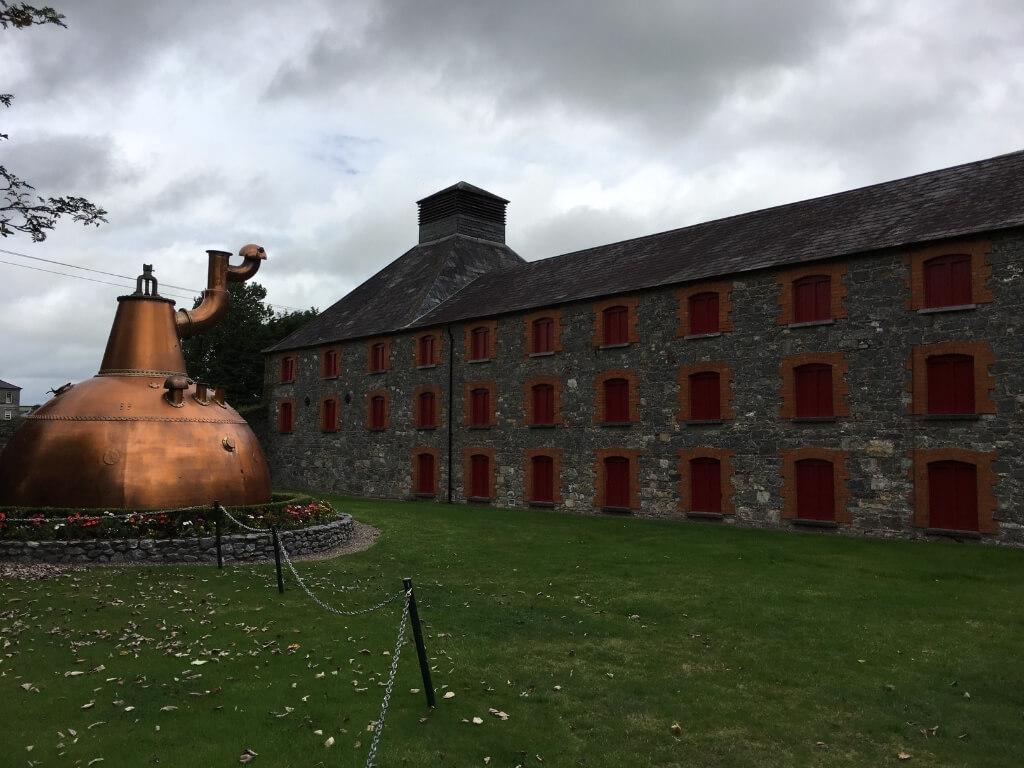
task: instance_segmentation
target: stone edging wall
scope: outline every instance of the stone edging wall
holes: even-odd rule
[[[0,561],[15,562],[37,562],[61,564],[146,563],[152,564],[216,562],[215,536],[198,538],[43,541],[0,541]],[[353,524],[351,516],[343,514],[331,522],[307,528],[283,531],[281,535],[282,543],[294,558],[328,551],[348,541],[352,536]],[[222,536],[222,552],[225,563],[272,559],[274,555],[270,534],[243,533]]]

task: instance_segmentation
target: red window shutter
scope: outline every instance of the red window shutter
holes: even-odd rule
[[[386,370],[387,358],[387,346],[383,343],[373,344],[371,351],[371,371],[376,372],[381,372]]]
[[[418,418],[419,426],[424,427],[431,427],[436,426],[435,421],[435,395],[431,392],[422,392],[419,397]]]
[[[716,333],[720,331],[719,316],[719,295],[713,291],[699,294],[690,297],[689,302],[690,326],[689,333],[693,335]]]
[[[293,427],[293,415],[291,402],[281,402],[279,405],[278,424],[280,432],[284,433],[291,432]]]
[[[417,481],[416,492],[422,494],[435,494],[435,468],[434,455],[427,453],[422,453],[417,455],[416,460]]]
[[[831,318],[831,302],[830,277],[826,275],[808,276],[793,282],[793,321],[797,323],[827,320]]]
[[[334,350],[325,350],[323,357],[323,365],[322,376],[325,378],[332,378],[338,376],[338,367],[337,352]]]
[[[799,418],[834,417],[834,398],[831,366],[824,364],[809,364],[796,367],[793,372],[794,380],[795,416]]]
[[[972,464],[954,461],[941,461],[928,464],[928,477],[929,527],[945,529],[977,531],[979,527],[977,504],[977,467]]]
[[[963,254],[953,254],[936,257],[925,262],[924,267],[925,307],[959,306],[970,304],[972,299],[971,256]]]
[[[486,499],[490,498],[490,462],[488,456],[478,454],[471,457],[471,497]]]
[[[546,384],[539,384],[532,387],[533,409],[533,424],[554,424],[554,390],[553,386]]]
[[[470,359],[475,360],[483,360],[489,358],[489,329],[485,327],[472,329],[471,336],[471,354]]]
[[[282,383],[292,382],[294,379],[294,358],[290,357],[281,358],[281,370],[280,379]]]
[[[471,426],[488,426],[490,423],[490,394],[488,389],[481,388],[472,390],[471,395]]]
[[[717,372],[700,372],[689,376],[690,400],[690,420],[717,420],[721,418],[720,376]]]
[[[974,357],[967,355],[940,355],[929,357],[926,362],[927,376],[927,413],[932,414],[972,414],[976,412],[975,401]]]
[[[323,401],[323,420],[322,429],[329,432],[337,430],[337,401],[332,398]]]
[[[604,421],[614,423],[621,423],[630,421],[629,399],[629,382],[625,379],[609,379],[604,382],[605,410]]]
[[[624,306],[609,307],[603,311],[603,341],[604,345],[624,344],[629,342],[628,325],[628,308]]]
[[[533,321],[532,331],[533,353],[545,353],[554,351],[554,321],[550,318],[541,318]]]
[[[629,459],[622,457],[609,457],[604,460],[605,476],[605,506],[625,509],[630,507]]]
[[[721,513],[722,509],[721,478],[721,469],[719,460],[709,457],[701,457],[690,460],[691,496],[691,510],[697,512],[704,512]]]
[[[543,503],[554,503],[554,463],[552,458],[547,456],[536,456],[531,459],[532,471],[532,501]]]
[[[371,427],[375,429],[381,429],[385,427],[386,419],[386,402],[384,396],[374,396],[371,400]]]
[[[801,519],[831,521],[835,521],[834,469],[832,463],[824,460],[808,459],[795,462],[797,506],[797,517]]]
[[[422,366],[435,364],[434,345],[434,338],[431,334],[420,337],[419,344],[419,357],[418,364]]]

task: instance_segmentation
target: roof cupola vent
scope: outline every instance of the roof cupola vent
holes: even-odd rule
[[[421,244],[458,234],[504,244],[505,240],[505,210],[509,201],[465,182],[460,182],[418,201],[419,211],[419,243]]]

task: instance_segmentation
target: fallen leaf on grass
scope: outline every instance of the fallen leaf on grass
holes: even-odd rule
[[[84,704],[80,707],[83,710],[91,709],[95,704],[95,702],[96,701],[92,700]]]
[[[912,756],[911,754],[904,751],[898,752],[897,759],[903,761],[910,760]]]
[[[324,741],[324,746],[328,748],[332,747],[334,745],[335,741],[334,737],[329,737]]]
[[[472,719],[473,724],[474,724],[478,725],[483,724],[483,719],[475,715]]]
[[[168,712],[173,711],[178,709],[178,707],[174,705],[167,705],[160,708],[160,711],[164,712]]]
[[[675,736],[680,736],[682,732],[682,728],[678,722],[674,722],[670,727],[671,733]]]
[[[503,721],[507,721],[509,719],[509,715],[505,712],[494,708],[489,708],[488,712],[494,716],[497,717]]]
[[[451,699],[455,697],[455,693],[452,691],[447,691],[443,696],[444,699]]]

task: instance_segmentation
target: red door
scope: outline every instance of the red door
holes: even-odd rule
[[[924,263],[925,303],[926,307],[960,306],[972,303],[970,257],[962,254],[939,256]]]
[[[704,512],[721,513],[721,479],[720,464],[718,460],[710,457],[693,458],[690,463],[691,487],[691,510],[697,512]]]
[[[534,386],[532,390],[533,400],[533,423],[538,424],[552,424],[554,421],[554,400],[553,396],[554,390],[551,385],[542,384]]]
[[[605,406],[605,421],[612,423],[623,423],[630,421],[629,404],[629,382],[625,379],[610,379],[604,382]]]
[[[532,458],[532,501],[543,503],[554,503],[554,485],[553,458],[546,456],[537,456]]]
[[[689,334],[696,335],[719,332],[719,298],[717,293],[708,292],[695,295],[689,298],[690,322]]]
[[[826,275],[820,275],[802,278],[793,283],[794,322],[799,323],[827,320],[831,318],[830,278]]]
[[[833,464],[827,461],[814,459],[796,461],[797,518],[801,519],[831,521],[835,521],[834,483]]]
[[[603,343],[606,345],[623,344],[628,343],[628,307],[620,306],[605,309],[603,313],[604,333]]]
[[[605,476],[605,506],[615,508],[628,509],[630,505],[629,480],[629,459],[622,457],[609,457],[604,460]]]
[[[690,388],[691,420],[717,420],[721,418],[720,395],[720,378],[717,372],[703,372],[694,374],[689,377]]]
[[[830,417],[834,416],[832,373],[832,366],[823,364],[807,364],[794,368],[795,410],[796,418]]]
[[[974,358],[969,355],[938,355],[927,358],[927,410],[929,414],[973,414],[975,410]]]
[[[979,527],[978,522],[977,497],[977,471],[975,465],[957,461],[941,461],[928,464],[929,526],[940,529],[977,531]]]
[[[484,499],[490,499],[490,476],[489,459],[487,456],[478,454],[471,457],[471,486],[470,495],[475,498]]]
[[[426,494],[431,494],[435,493],[435,477],[434,458],[433,454],[423,453],[418,455],[417,460],[417,493]]]

